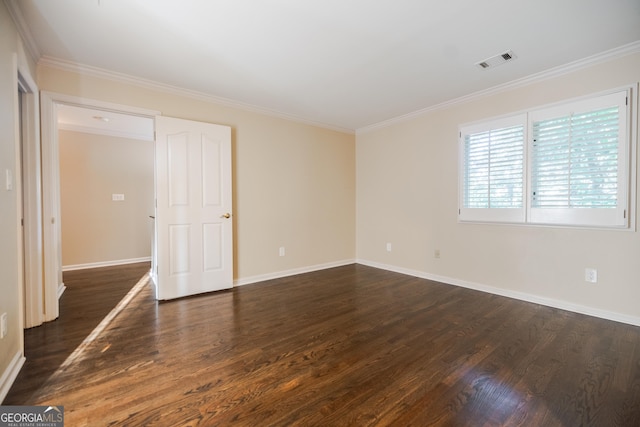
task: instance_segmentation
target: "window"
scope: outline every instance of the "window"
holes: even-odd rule
[[[464,128],[462,135],[463,151],[462,162],[462,195],[461,220],[520,222],[524,220],[524,147],[526,123],[526,115],[520,115]]]
[[[630,146],[628,90],[552,107],[538,109],[528,113],[478,124],[460,127],[460,201],[459,220],[464,221],[506,222],[584,226],[628,227],[628,185],[630,181]]]

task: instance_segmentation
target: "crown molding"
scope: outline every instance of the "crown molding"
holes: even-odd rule
[[[541,72],[484,90],[476,92],[400,116],[357,129],[355,134],[360,135],[387,127],[417,118],[428,113],[466,103],[510,90],[522,87],[554,78],[574,72],[595,65],[615,59],[640,52],[640,40],[601,53]]]
[[[322,128],[349,134],[354,134],[355,130],[306,119],[298,116],[221,97],[212,95],[206,93],[179,87],[104,69],[48,56],[42,56],[38,62],[38,66],[53,68],[108,80],[184,97],[246,111]]]
[[[15,0],[4,0],[4,2],[10,15],[16,26],[18,32],[23,41],[27,51],[34,63],[37,63],[39,58],[41,57],[41,53],[30,30],[28,25],[27,25],[19,5],[19,1]]]

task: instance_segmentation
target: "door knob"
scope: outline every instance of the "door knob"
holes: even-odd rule
[[[226,213],[222,215],[221,214],[220,218],[225,218],[227,219],[231,217],[231,214],[230,213]]]

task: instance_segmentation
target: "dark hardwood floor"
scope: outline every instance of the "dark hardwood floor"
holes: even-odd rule
[[[25,330],[25,355],[27,360],[3,404],[23,404],[31,401],[31,397],[71,354],[150,269],[150,262],[118,266],[63,272],[63,280],[67,288],[59,300],[60,316],[56,321],[45,323],[41,326]]]
[[[84,342],[44,383],[26,393],[11,394],[14,403],[64,405],[66,425],[239,426],[359,426],[364,425],[429,426],[640,426],[640,328],[358,265],[351,265],[164,303],[155,303],[150,285],[141,282],[140,290],[93,340]]]

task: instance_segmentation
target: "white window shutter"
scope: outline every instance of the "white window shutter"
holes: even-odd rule
[[[521,222],[524,218],[524,149],[526,122],[526,115],[518,115],[473,126],[468,126],[461,129],[461,199],[460,220]]]
[[[603,96],[531,113],[531,163],[530,216],[531,222],[572,225],[601,226],[623,226],[627,223],[624,214],[627,204],[628,159],[626,92]]]

